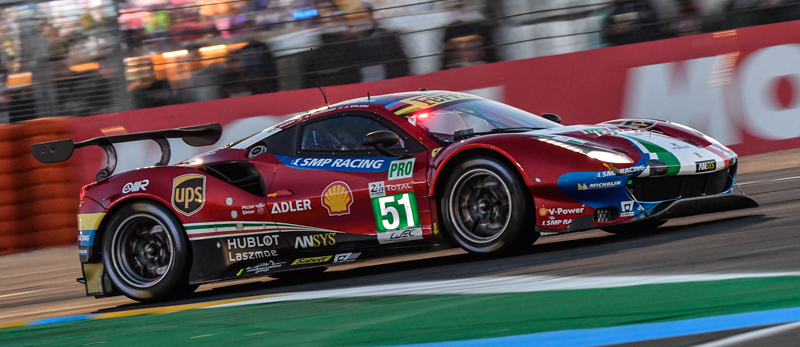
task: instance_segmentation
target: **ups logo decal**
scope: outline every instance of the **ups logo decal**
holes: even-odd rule
[[[172,206],[179,212],[189,217],[203,208],[205,200],[205,189],[206,177],[198,174],[187,174],[176,177],[173,181],[172,196]]]

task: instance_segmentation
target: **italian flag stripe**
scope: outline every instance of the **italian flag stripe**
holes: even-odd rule
[[[669,167],[667,175],[669,176],[678,174],[681,168],[681,162],[675,155],[663,148],[650,142],[639,139],[635,140],[639,141],[648,151],[658,153],[659,160],[664,161]]]

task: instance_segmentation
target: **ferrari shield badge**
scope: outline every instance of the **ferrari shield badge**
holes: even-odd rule
[[[187,174],[176,177],[173,181],[172,196],[172,206],[183,215],[190,216],[202,209],[205,201],[205,189],[206,177],[198,174]]]

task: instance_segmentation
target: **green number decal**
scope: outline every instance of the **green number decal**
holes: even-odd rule
[[[380,232],[416,227],[420,225],[414,193],[405,193],[403,194],[373,198],[372,203],[378,230]]]

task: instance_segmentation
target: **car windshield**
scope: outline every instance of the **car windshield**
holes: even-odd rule
[[[458,102],[450,103],[438,109],[428,109],[418,112],[411,117],[411,122],[424,131],[428,132],[432,137],[441,142],[450,143],[454,142],[455,138],[472,133],[485,133],[505,129],[533,128],[540,129],[557,127],[561,125],[530,113],[505,104],[485,99],[469,99]]]

